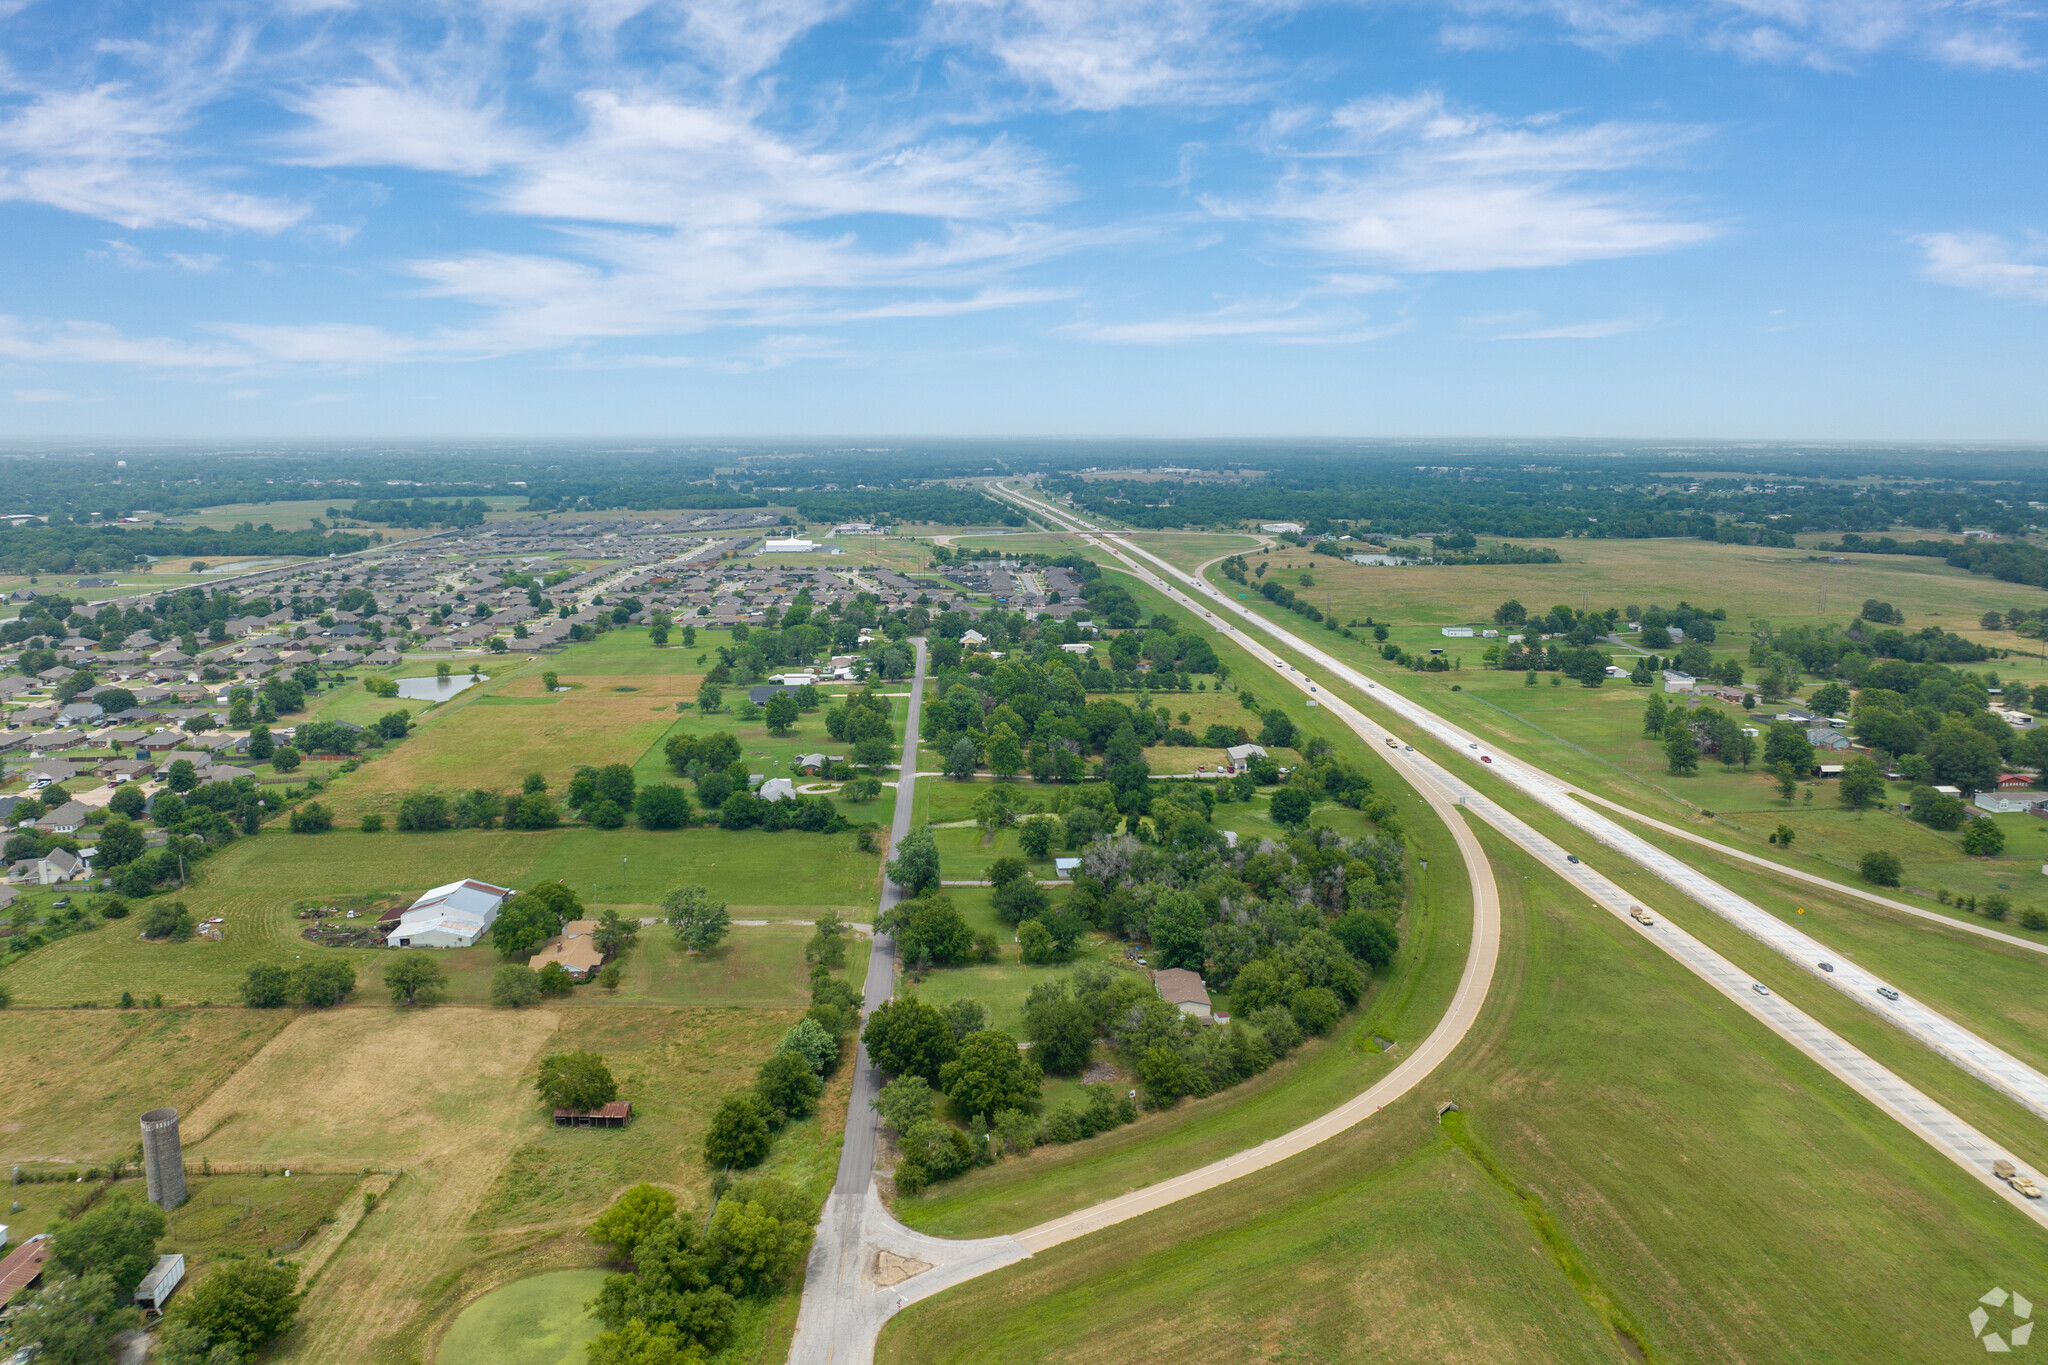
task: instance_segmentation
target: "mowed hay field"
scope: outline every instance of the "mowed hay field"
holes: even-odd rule
[[[11,1009],[0,1012],[0,1058],[4,1058],[6,1102],[0,1109],[0,1162],[103,1162],[128,1155],[139,1140],[140,1114],[167,1105],[188,1113],[290,1022],[283,1012],[162,1010],[49,1012]]]
[[[443,1006],[424,1010],[354,1009],[302,1014],[183,1119],[187,1160],[398,1171],[389,1192],[321,1272],[281,1359],[328,1362],[410,1359],[466,1303],[492,1286],[539,1266],[596,1264],[595,1250],[576,1234],[621,1188],[646,1179],[701,1196],[705,1174],[696,1153],[718,1096],[744,1084],[800,1010],[484,1010]],[[604,1054],[637,1113],[624,1130],[556,1129],[531,1087],[540,1055],[575,1048]],[[836,1161],[837,1132],[813,1120],[784,1132],[770,1166],[807,1185]]]
[[[1848,564],[1830,564],[1804,550],[1770,549],[1672,539],[1529,542],[1555,548],[1564,562],[1552,565],[1371,567],[1351,564],[1291,546],[1246,556],[1254,568],[1264,559],[1280,582],[1342,622],[1369,616],[1377,622],[1436,625],[1489,621],[1496,606],[1512,597],[1534,611],[1562,603],[1574,607],[1672,606],[1682,599],[1702,608],[1726,608],[1730,632],[1743,635],[1747,619],[1762,616],[1776,625],[1847,623],[1869,597],[1890,602],[1906,615],[1908,630],[1937,625],[2008,647],[2032,644],[2007,633],[1988,636],[1977,627],[1986,609],[2042,606],[2040,589],[1953,569],[1940,560],[1908,556],[1852,555]],[[1212,574],[1210,580],[1233,596],[1250,591]],[[1297,586],[1304,570],[1316,580],[1312,589]],[[1310,624],[1283,612],[1302,631]]]
[[[1163,1211],[1062,1246],[908,1310],[886,1328],[877,1359],[892,1362],[1335,1360],[1641,1361],[1611,1326],[1636,1334],[1651,1361],[1962,1360],[1982,1354],[1963,1319],[1986,1285],[2039,1282],[2048,1272],[2048,1250],[2029,1221],[1530,860],[1485,834],[1503,900],[1503,947],[1495,985],[1473,1033],[1436,1077],[1383,1112],[1301,1157]],[[1475,1147],[1462,1148],[1433,1116],[1436,1102],[1456,1097]]]

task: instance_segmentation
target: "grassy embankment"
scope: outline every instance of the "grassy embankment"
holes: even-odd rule
[[[1641,1359],[1613,1330],[1628,1330],[1651,1360],[1958,1359],[1977,1349],[1960,1321],[1984,1285],[2041,1277],[2048,1258],[2032,1225],[1679,967],[1485,831],[1500,875],[1505,923],[1499,978],[1473,1037],[1431,1082],[1378,1116],[1297,1159],[1187,1202],[1055,1249],[907,1311],[886,1329],[877,1359],[894,1362],[1269,1357],[1435,1361],[1446,1359],[1624,1362]],[[1463,1106],[1466,1144],[1432,1119],[1434,1104],[1452,1096]]]

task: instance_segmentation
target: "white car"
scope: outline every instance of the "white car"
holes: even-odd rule
[[[1752,990],[1761,996],[1769,997],[1772,993],[1769,988],[1762,983],[1758,982],[1752,985]]]
[[[1876,993],[1889,1001],[1897,1002],[1900,998],[1899,992],[1887,986],[1876,987]]]

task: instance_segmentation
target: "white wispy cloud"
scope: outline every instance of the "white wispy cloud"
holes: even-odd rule
[[[1376,322],[1354,309],[1333,307],[1313,293],[1290,300],[1234,300],[1206,313],[1128,322],[1078,322],[1060,328],[1064,334],[1091,341],[1133,345],[1162,345],[1221,338],[1241,338],[1281,344],[1349,344],[1382,338],[1406,329],[1406,319]]]
[[[1621,316],[1544,326],[1527,326],[1512,330],[1493,331],[1492,339],[1503,341],[1570,340],[1606,339],[1639,331],[1657,324],[1661,319],[1653,316]]]
[[[1912,239],[1924,252],[1923,275],[1934,282],[1995,296],[2048,304],[2048,237],[2035,232],[2019,243],[1985,233],[1952,232],[1921,235]]]
[[[76,401],[76,396],[68,391],[43,388],[19,388],[11,390],[10,396],[16,403],[62,403]]]
[[[131,230],[171,226],[275,233],[304,220],[307,208],[285,197],[252,193],[231,187],[232,174],[192,141],[203,111],[236,89],[248,51],[244,38],[205,22],[155,44],[103,41],[39,73],[27,74],[16,64],[0,64],[0,200],[33,203],[99,218]]]
[[[1336,110],[1317,130],[1322,138],[1277,146],[1274,151],[1290,163],[1272,194],[1261,201],[1207,200],[1218,215],[1283,222],[1313,250],[1411,272],[1540,268],[1671,250],[1707,240],[1715,228],[1662,207],[1636,190],[1602,186],[1601,177],[1665,160],[1706,132],[1692,126],[1615,122],[1575,126],[1549,116],[1519,121],[1454,107],[1438,92],[1360,100]]]
[[[986,51],[1015,79],[1049,94],[1054,105],[1071,110],[1104,111],[1142,105],[1231,103],[1245,100],[1272,72],[1271,64],[1257,52],[1252,33],[1255,22],[1280,8],[1250,0],[1232,4],[1208,0],[935,0],[932,15],[935,41]]]
[[[2039,40],[2042,10],[2030,0],[1444,0],[1442,7],[1457,16],[1443,26],[1444,45],[1463,49],[1507,46],[1518,39],[1558,32],[1571,41],[1606,51],[1660,41],[1674,41],[1752,61],[1800,64],[1826,70],[1843,69],[1882,53],[1899,53],[1945,64],[1979,68],[2024,68],[2035,64],[2029,40]]]

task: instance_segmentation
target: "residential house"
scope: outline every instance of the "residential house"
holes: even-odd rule
[[[550,938],[528,961],[533,971],[540,971],[550,963],[559,962],[572,977],[580,981],[587,980],[602,967],[606,955],[595,945],[594,936],[599,924],[594,920],[576,920],[565,923],[560,934]]]
[[[1988,792],[1983,790],[1974,794],[1973,803],[1980,810],[1990,813],[2011,813],[2032,811],[2043,802],[2040,794],[2022,791],[2001,790]]]
[[[1851,740],[1845,735],[1830,728],[1822,727],[1809,727],[1804,732],[1807,739],[1817,750],[1825,750],[1835,752],[1844,752],[1853,748]]]
[[[1225,753],[1229,764],[1233,769],[1244,769],[1253,761],[1266,759],[1269,755],[1263,747],[1254,742],[1226,747]]]
[[[79,857],[63,849],[53,849],[39,858],[18,860],[9,867],[8,877],[13,882],[46,886],[71,881],[90,874],[89,864]]]
[[[1211,1017],[1211,1000],[1201,977],[1197,972],[1177,968],[1160,970],[1154,974],[1154,985],[1162,999],[1175,1006],[1184,1014],[1205,1019]]]
[[[43,833],[72,834],[82,827],[90,809],[77,800],[68,800],[33,823],[35,828]]]
[[[1668,693],[1690,692],[1695,687],[1697,680],[1694,676],[1679,670],[1667,669],[1662,671],[1663,689]]]

